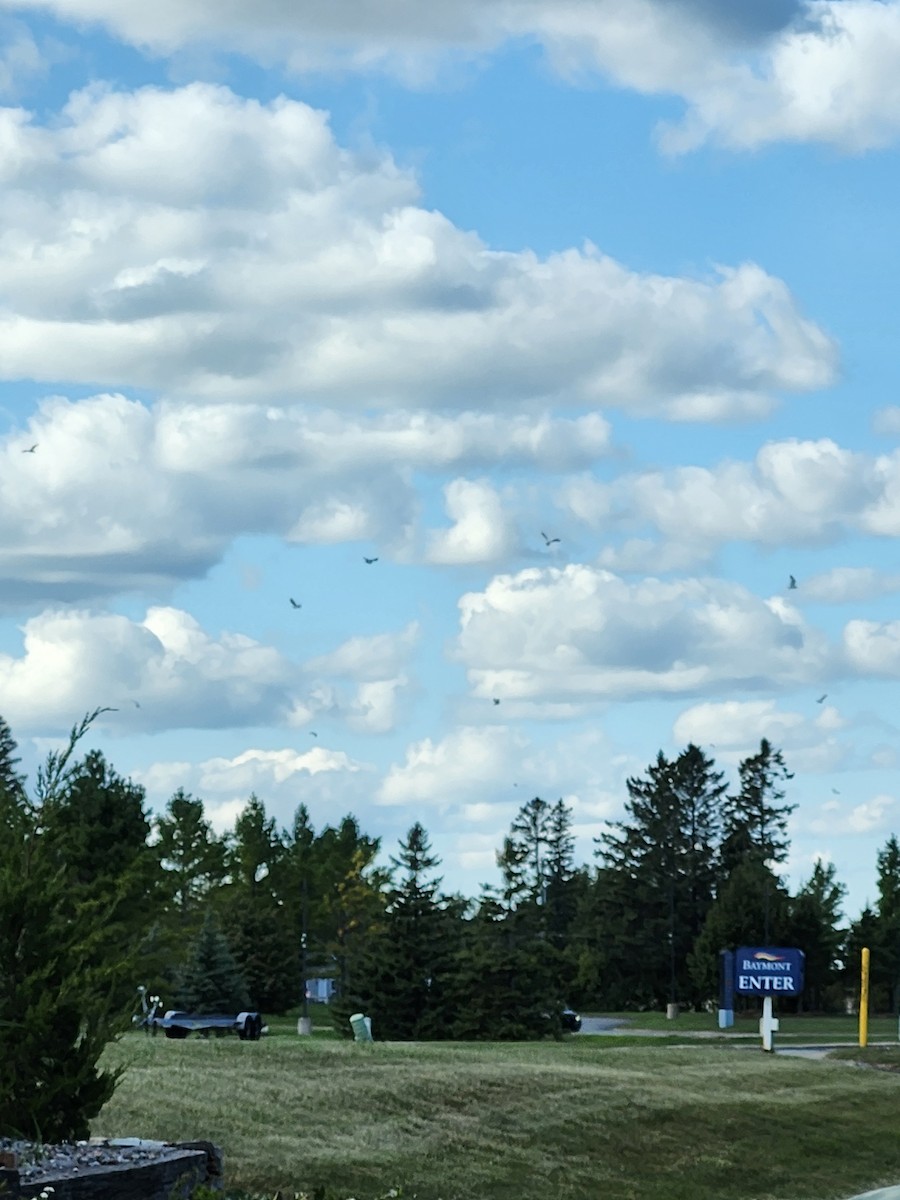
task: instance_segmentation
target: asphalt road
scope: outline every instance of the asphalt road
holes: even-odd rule
[[[627,1027],[631,1022],[622,1019],[599,1017],[583,1017],[581,1034],[608,1034]]]

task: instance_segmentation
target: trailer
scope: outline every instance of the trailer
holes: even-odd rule
[[[243,1011],[236,1015],[214,1014],[197,1014],[168,1009],[163,1016],[157,1014],[161,1002],[158,996],[147,996],[146,988],[138,987],[141,998],[142,1013],[133,1017],[133,1023],[139,1028],[143,1028],[148,1034],[156,1036],[161,1030],[166,1037],[173,1039],[185,1039],[193,1032],[207,1038],[212,1035],[219,1037],[235,1032],[240,1040],[258,1041],[266,1029],[261,1014],[254,1011]]]

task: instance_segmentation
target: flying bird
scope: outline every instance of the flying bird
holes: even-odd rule
[[[559,543],[561,539],[558,537],[551,538],[543,531],[541,531],[541,535],[545,542],[546,546],[550,546],[554,544]]]
[[[309,731],[309,735],[316,738],[319,736],[318,735],[316,731]]]
[[[834,795],[839,795],[841,794],[839,790],[835,788],[830,789]]]
[[[378,562],[379,561],[378,557],[364,557],[364,562],[370,565]]]
[[[789,590],[797,590],[797,583],[796,579],[793,575],[789,575]]]
[[[827,693],[826,693],[817,698],[817,699],[816,703],[821,704],[827,699]]]
[[[496,706],[500,704],[500,699],[498,698],[493,698],[493,704]]]
[[[26,449],[22,449],[22,453],[29,454],[34,454],[39,444],[36,443]]]
[[[302,603],[298,602],[292,597],[290,597],[290,604],[294,609],[298,609],[302,608]]]
[[[141,707],[140,703],[135,699],[132,699],[132,702],[135,707],[135,708],[140,709]]]

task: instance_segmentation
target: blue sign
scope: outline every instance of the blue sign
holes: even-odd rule
[[[797,948],[739,947],[734,951],[734,987],[737,994],[760,996],[798,996],[803,990],[805,953]]]

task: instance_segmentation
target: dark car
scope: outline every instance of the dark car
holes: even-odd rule
[[[569,1008],[565,1008],[562,1012],[560,1017],[563,1030],[576,1033],[580,1031],[582,1026],[582,1021],[580,1016],[573,1010]]]

